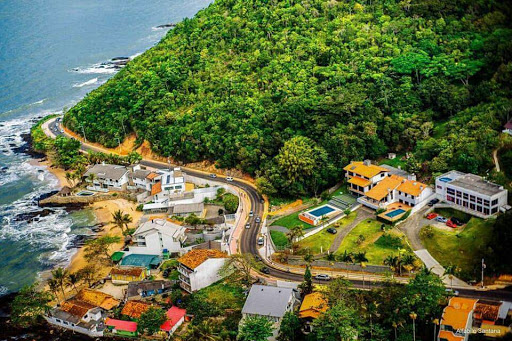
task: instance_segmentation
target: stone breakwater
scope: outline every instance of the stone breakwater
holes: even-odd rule
[[[42,207],[46,206],[49,207],[65,206],[68,207],[83,207],[96,202],[119,199],[125,199],[133,202],[137,202],[136,197],[131,194],[119,192],[108,194],[100,194],[100,193],[90,196],[79,196],[75,195],[67,196],[61,196],[57,194],[39,201],[39,205]]]

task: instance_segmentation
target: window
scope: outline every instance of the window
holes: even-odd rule
[[[477,210],[478,212],[482,212],[483,210],[482,206],[477,206]]]
[[[447,196],[447,201],[454,202],[454,197],[451,196]]]
[[[66,321],[63,321],[64,326],[65,325],[66,325],[70,324]]]
[[[450,194],[454,195],[455,194],[455,190],[452,188],[447,188],[447,193]]]
[[[457,191],[456,194],[457,197],[461,197],[462,195],[463,194],[459,191]]]
[[[482,198],[478,197],[477,198],[477,202],[478,204],[482,204]]]
[[[442,189],[442,186],[438,185],[437,186],[438,189]]]
[[[484,200],[484,204],[485,206],[489,206],[490,203],[489,200]]]
[[[468,194],[467,193],[463,193],[463,199],[467,200],[468,198]]]
[[[491,210],[492,214],[497,213],[498,209],[499,208],[496,207],[492,208],[492,212]]]
[[[484,214],[488,215],[490,212],[489,208],[484,208]]]
[[[492,206],[493,206],[497,205],[498,201],[498,199],[496,199],[492,201]]]
[[[474,195],[470,195],[470,201],[475,202],[476,198]]]
[[[470,209],[475,210],[475,204],[474,203],[470,203]]]
[[[403,192],[399,191],[399,195],[402,195],[402,193]]]
[[[56,319],[56,322],[61,323],[62,321],[60,319]]]

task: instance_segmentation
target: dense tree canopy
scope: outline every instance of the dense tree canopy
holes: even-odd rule
[[[64,120],[66,126],[80,133],[79,126],[83,124],[88,139],[111,147],[128,134],[135,131],[139,140],[148,140],[155,152],[183,161],[212,160],[222,167],[237,167],[259,178],[258,184],[266,193],[296,195],[314,192],[339,178],[342,169],[351,159],[376,158],[388,151],[414,152],[424,172],[441,172],[454,167],[464,171],[483,172],[491,166],[491,150],[496,147],[498,131],[511,109],[512,39],[510,9],[505,2],[486,0],[351,1],[333,0],[276,1],[260,0],[218,0],[192,18],[182,21],[156,46],[137,58],[111,80],[90,94],[67,113]]]

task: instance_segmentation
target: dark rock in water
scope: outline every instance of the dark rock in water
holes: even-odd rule
[[[90,240],[94,239],[96,237],[93,235],[75,235],[72,240],[68,243],[67,248],[68,249],[78,248],[84,246],[87,241]]]
[[[176,26],[176,24],[171,23],[169,24],[165,24],[157,26],[157,28],[171,28]]]
[[[56,211],[54,211],[50,209],[43,209],[39,211],[38,211],[22,213],[19,214],[14,217],[14,221],[18,222],[21,221],[26,221],[30,223],[36,221],[38,221],[40,217],[41,218],[49,215],[54,213]]]
[[[111,59],[113,61],[124,60],[128,60],[131,58],[129,57],[115,57]]]
[[[21,146],[12,150],[16,153],[24,153],[34,158],[39,159],[45,157],[45,154],[33,150],[32,145],[32,138],[29,132],[21,135],[22,138],[25,143]]]
[[[35,202],[39,202],[41,200],[45,199],[54,195],[58,193],[60,191],[54,190],[56,191],[52,191],[45,193],[41,194],[40,196],[34,199]]]

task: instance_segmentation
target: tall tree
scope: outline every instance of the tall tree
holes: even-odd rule
[[[122,210],[116,210],[112,215],[112,219],[114,219],[110,222],[115,225],[117,228],[121,229],[121,230],[124,234],[128,228],[128,224],[132,222],[132,218],[129,214],[125,214]]]
[[[42,316],[50,310],[49,302],[50,303],[52,299],[51,294],[45,291],[38,291],[36,287],[37,283],[31,284],[33,285],[23,287],[16,296],[11,304],[11,319],[14,325],[25,328],[36,325],[42,322]]]
[[[147,335],[151,335],[159,331],[162,324],[166,321],[167,317],[165,311],[159,307],[153,306],[148,309],[148,310],[141,314],[140,318],[137,321],[137,330],[142,333]]]
[[[277,339],[279,341],[295,341],[300,339],[301,335],[301,324],[299,318],[293,311],[289,311],[285,313],[281,322],[279,333]]]
[[[239,341],[265,341],[268,337],[272,336],[272,324],[267,318],[260,316],[252,316],[244,319],[241,324],[239,331],[238,338]]]
[[[66,298],[64,288],[66,286],[68,279],[69,275],[69,271],[64,268],[60,267],[51,271],[52,277],[52,278],[61,290],[63,301]]]

